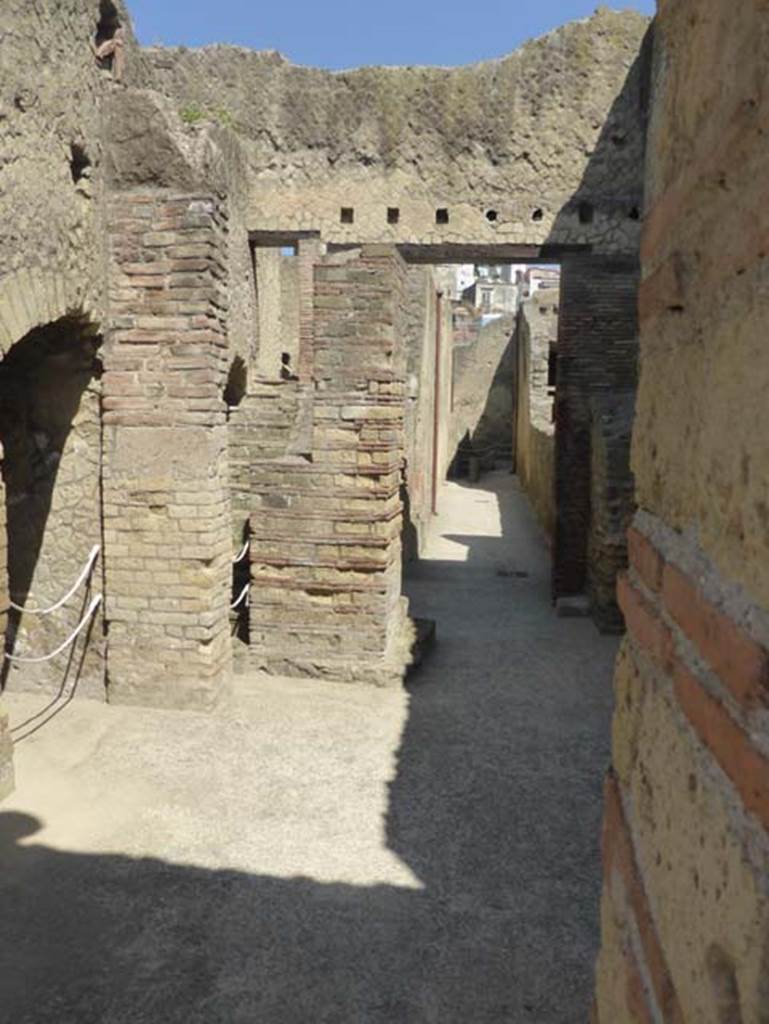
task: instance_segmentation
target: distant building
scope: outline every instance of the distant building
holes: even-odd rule
[[[514,313],[518,305],[519,287],[517,283],[480,277],[462,292],[462,301],[485,314],[493,314]]]
[[[545,288],[557,288],[560,284],[560,267],[530,267],[527,272],[528,288],[528,295],[530,296],[540,289]]]
[[[471,264],[456,264],[454,265],[442,265],[435,267],[434,274],[438,287],[448,299],[454,302],[461,301],[463,292],[474,282],[476,274],[476,268]]]

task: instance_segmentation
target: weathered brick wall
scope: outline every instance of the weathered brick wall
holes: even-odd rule
[[[608,489],[599,487],[591,494],[592,439],[595,402],[607,396],[625,396],[630,402],[636,387],[638,334],[637,311],[638,268],[636,259],[609,259],[576,253],[563,258],[557,358],[555,482],[557,511],[553,563],[553,592],[555,597],[583,593],[589,588],[588,560],[591,519],[598,525],[611,514],[600,505],[610,497]],[[629,441],[626,432],[610,430],[611,422],[599,426],[615,452],[614,467],[622,466]],[[592,590],[599,622],[603,621],[605,606],[615,603],[603,588]],[[591,557],[598,557],[602,535],[596,526]],[[618,479],[615,484],[631,496],[626,480]]]
[[[601,951],[597,980],[597,1019],[603,1024],[622,1020],[762,1024],[769,1008],[769,694],[769,456],[764,423],[769,380],[766,199],[769,37],[762,5],[683,0],[659,3],[640,302],[641,366],[632,460],[640,509],[630,535],[630,568],[619,589],[628,629],[616,671],[612,771],[607,787]]]
[[[110,321],[104,359],[104,533],[109,650],[108,699],[164,706],[210,706],[229,676],[231,653],[228,620],[232,554],[226,425],[223,393],[228,363],[226,325],[226,208],[211,196],[152,193],[114,194],[110,204]]]
[[[402,312],[403,342],[406,348],[407,376],[404,429],[405,441],[404,502],[407,517],[403,535],[405,560],[416,558],[421,548],[438,494],[438,484],[443,480],[454,452],[450,442],[452,401],[453,339],[451,304],[439,289],[433,271],[428,268],[409,266],[407,273],[407,285]]]
[[[515,385],[515,428],[513,432],[515,449],[515,470],[540,522],[549,536],[553,533],[555,518],[553,388],[548,386],[549,351],[557,343],[559,291],[555,290],[542,290],[523,303],[516,320],[514,347],[516,362]]]
[[[295,381],[255,382],[238,407],[230,411],[228,426],[231,504],[234,544],[242,544],[253,507],[251,497],[259,480],[252,475],[252,467],[265,462],[288,460],[304,456],[312,441],[312,394],[306,387]]]
[[[404,560],[417,558],[431,513],[432,497],[432,463],[431,454],[434,441],[434,428],[436,317],[439,300],[433,275],[429,268],[411,266],[408,270],[403,312],[404,340],[407,350],[407,390],[404,425],[406,449],[404,472],[406,494],[404,514],[408,517],[404,527]]]
[[[402,678],[404,610],[400,589],[401,480],[406,359],[399,320],[406,271],[399,257],[387,247],[366,247],[361,254],[323,258],[315,267],[313,355],[315,387],[311,460],[300,456],[251,462],[253,512],[251,518],[252,598],[250,612],[250,637],[253,666],[279,674],[319,676],[387,684]]]
[[[453,458],[461,441],[469,435],[473,449],[481,456],[483,464],[492,467],[497,457],[510,455],[510,437],[513,408],[514,351],[512,341],[514,326],[513,315],[506,315],[485,324],[477,324],[468,343],[454,346],[451,388],[451,408],[448,415],[447,450],[449,459]],[[446,343],[451,346],[452,340],[449,336]]]
[[[630,447],[635,405],[635,393],[597,394],[591,398],[591,430],[590,441],[591,463],[591,498],[588,546],[587,590],[597,623],[604,632],[621,632],[623,628],[622,616],[615,599],[618,574],[627,567],[627,547],[626,534],[635,509],[634,481],[630,466]]]

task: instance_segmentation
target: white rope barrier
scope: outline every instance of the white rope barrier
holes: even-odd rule
[[[95,545],[91,550],[87,561],[82,571],[68,592],[57,602],[53,605],[47,608],[32,608],[18,605],[12,601],[9,602],[11,607],[17,611],[30,614],[47,615],[57,610],[65,604],[74,594],[90,573],[92,569],[100,550],[100,545]]]
[[[234,603],[230,605],[231,610],[236,609],[243,601],[246,597],[250,589],[250,583],[245,585],[240,595]]]
[[[93,599],[84,617],[66,641],[48,655],[35,657],[20,656],[4,653],[4,658],[12,662],[31,663],[41,663],[51,660],[64,650],[72,643],[82,630],[95,611],[102,600],[102,595],[98,594]]]
[[[244,558],[249,549],[250,545],[250,540],[247,540],[243,548],[240,553],[237,557],[233,559],[233,564],[237,564],[241,562]]]

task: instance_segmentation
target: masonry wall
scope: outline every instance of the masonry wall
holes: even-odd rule
[[[540,523],[548,535],[552,536],[555,524],[554,429],[553,415],[555,386],[548,386],[548,370],[551,350],[557,345],[559,291],[543,289],[531,298],[523,302],[516,320],[514,346],[516,360],[514,426],[515,470]]]
[[[637,249],[642,182],[644,60],[638,57],[649,21],[637,14],[600,9],[592,18],[569,24],[527,44],[503,59],[457,68],[364,68],[339,73],[295,66],[278,54],[221,46],[190,50],[152,48],[145,53],[155,86],[181,109],[202,111],[212,118],[223,109],[248,148],[254,173],[248,223],[253,230],[319,230],[328,242],[473,242],[493,244],[501,242],[587,244],[602,252],[631,252]]]
[[[619,391],[591,396],[590,471],[590,487],[591,495],[587,547],[587,589],[596,622],[604,632],[622,632],[625,624],[615,598],[618,574],[627,567],[627,530],[635,509],[634,479],[630,466],[630,447],[635,408],[635,393]]]
[[[102,476],[100,339],[93,326],[70,317],[33,330],[10,350],[0,365],[0,435],[4,451],[1,465],[5,488],[5,532],[8,548],[8,587],[15,606],[8,611],[5,648],[15,660],[6,660],[0,671],[3,688],[42,691],[52,696],[77,694],[103,700],[106,651],[102,605],[98,606],[69,649],[48,660],[26,660],[48,658],[86,617],[96,596],[102,593],[102,561],[100,552],[89,574],[72,593],[72,588],[89,562],[92,551],[102,547]]]
[[[769,668],[769,469],[764,422],[769,376],[766,342],[767,294],[766,126],[769,110],[766,75],[769,41],[760,4],[661,2],[656,36],[655,87],[648,170],[649,197],[642,254],[640,386],[632,455],[639,507],[630,536],[630,567],[619,588],[629,630],[617,667],[612,771],[607,784],[601,953],[598,967],[596,1016],[601,1022],[653,1020],[753,1024],[766,1021],[769,1004]]]
[[[616,559],[615,536],[623,533],[633,513],[633,488],[628,469],[610,482],[618,496],[616,509],[614,490],[593,486],[594,478],[600,484],[600,452],[593,456],[594,430],[603,431],[601,445],[607,444],[614,452],[614,468],[628,467],[629,435],[614,425],[607,399],[632,407],[637,378],[638,325],[637,316],[638,267],[636,258],[612,259],[576,253],[563,258],[557,352],[555,420],[556,435],[555,468],[556,520],[553,559],[553,597],[589,593],[598,625],[614,629],[618,614],[612,588],[597,587],[591,575],[591,557],[604,557],[598,549],[607,544],[606,563]],[[616,529],[601,529],[605,521],[618,522]]]

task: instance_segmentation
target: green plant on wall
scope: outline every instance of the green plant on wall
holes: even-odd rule
[[[186,124],[190,125],[194,125],[199,123],[206,118],[205,111],[194,104],[182,109],[180,113],[182,121]]]
[[[230,128],[234,128],[234,118],[229,110],[222,108],[218,108],[211,111],[211,118],[223,127]]]
[[[221,108],[205,109],[193,103],[181,109],[180,114],[182,121],[186,124],[191,126],[199,124],[204,121],[212,121],[218,123],[221,127],[232,128],[234,125],[234,120],[232,114],[226,108]]]

